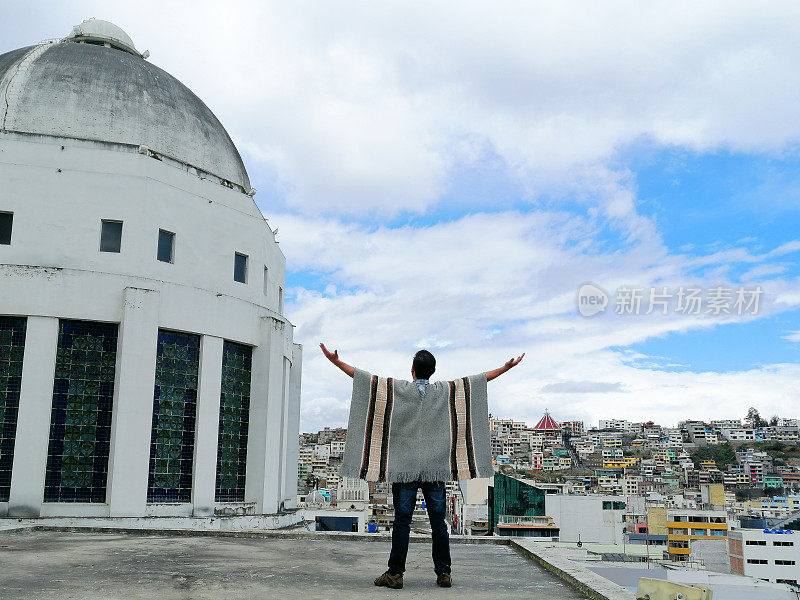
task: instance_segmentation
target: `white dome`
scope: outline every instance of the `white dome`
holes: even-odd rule
[[[94,19],[89,19],[75,26],[65,40],[108,43],[113,47],[138,55],[141,55],[136,49],[132,40],[121,28],[107,21]]]
[[[0,55],[0,96],[7,101],[0,103],[0,131],[7,131],[141,146],[241,186],[245,192],[250,190],[249,179],[239,153],[225,129],[209,108],[190,90],[174,77],[142,58],[128,35],[118,27],[105,21],[89,20],[76,26],[70,35],[60,42],[22,48]]]

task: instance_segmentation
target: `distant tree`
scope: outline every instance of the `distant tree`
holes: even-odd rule
[[[736,456],[735,452],[729,443],[712,446],[703,446],[699,448],[691,454],[691,458],[696,468],[699,468],[700,462],[707,460],[714,460],[718,469],[725,470],[727,467],[736,463]]]
[[[767,425],[767,421],[763,419],[757,409],[753,407],[750,407],[746,416],[745,421],[749,427],[756,428],[761,428]]]
[[[778,415],[774,415],[770,418],[769,423],[769,425],[774,427],[779,425],[778,424],[779,420],[779,416]]]

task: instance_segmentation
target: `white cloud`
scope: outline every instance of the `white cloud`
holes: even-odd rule
[[[651,338],[700,328],[723,327],[739,318],[682,315],[620,316],[610,312],[587,319],[576,314],[575,291],[585,281],[595,281],[610,292],[620,285],[716,285],[725,281],[692,276],[696,259],[665,254],[654,244],[639,244],[607,254],[597,253],[593,234],[600,231],[600,220],[554,212],[475,214],[457,220],[425,227],[393,229],[343,223],[337,220],[281,215],[272,218],[280,225],[282,245],[294,270],[315,270],[328,286],[325,293],[295,288],[296,297],[288,307],[290,317],[298,326],[296,338],[305,344],[303,406],[314,407],[319,397],[331,408],[326,425],[349,406],[349,380],[325,361],[316,346],[321,341],[340,350],[343,359],[368,370],[407,378],[412,354],[423,344],[434,350],[439,362],[438,377],[447,378],[490,369],[523,351],[528,354],[520,367],[491,385],[492,412],[532,421],[548,406],[558,418],[578,417],[595,421],[615,414],[674,423],[687,416],[741,416],[752,403],[767,413],[792,411],[795,399],[790,382],[799,367],[791,365],[767,366],[737,373],[698,373],[671,370],[675,365],[671,357],[651,357],[613,350]],[[758,316],[765,316],[800,305],[800,280],[774,280],[761,282],[767,297]],[[608,386],[564,386],[564,382],[624,382],[624,390]],[[751,264],[750,256],[735,252],[725,255]],[[325,419],[302,422],[311,429]],[[724,261],[719,254],[711,262]]]
[[[566,394],[587,393],[625,392],[625,386],[620,382],[584,381],[560,381],[548,384],[541,388],[542,393]]]
[[[792,342],[800,342],[800,331],[791,331],[786,333],[788,334],[784,336],[783,337],[783,338]]]
[[[612,159],[620,146],[643,139],[696,150],[779,151],[800,138],[800,122],[795,118],[800,76],[795,66],[800,55],[800,5],[790,1],[770,3],[768,10],[751,2],[549,3],[507,2],[499,5],[474,2],[400,3],[236,2],[193,2],[76,2],[61,6],[11,3],[2,20],[0,38],[17,45],[59,35],[87,16],[111,19],[128,31],[139,46],[152,50],[152,61],[186,82],[214,109],[250,158],[250,170],[268,172],[296,209],[312,214],[420,211],[433,204],[447,187],[454,166],[498,155],[507,174],[524,182],[532,194],[543,191],[559,194],[576,181],[590,192],[606,196],[603,203],[610,216],[630,213],[631,199],[617,193],[612,179],[620,176]]]

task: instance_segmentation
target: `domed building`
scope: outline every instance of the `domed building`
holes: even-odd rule
[[[79,25],[63,40],[18,49],[0,56],[0,517],[204,517],[229,514],[270,515],[274,524],[286,523],[295,504],[301,361],[301,347],[293,342],[293,327],[283,315],[285,259],[256,203],[244,164],[228,133],[208,107],[177,79],[150,63],[124,31],[106,21],[90,20]]]
[[[533,429],[535,433],[543,435],[547,439],[556,439],[561,436],[562,430],[562,425],[557,422],[550,416],[549,411],[545,410],[545,413]]]

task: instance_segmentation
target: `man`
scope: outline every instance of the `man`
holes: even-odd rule
[[[448,382],[429,382],[437,365],[434,357],[428,350],[420,350],[414,356],[411,370],[412,382],[375,377],[339,360],[338,351],[331,352],[321,343],[321,351],[335,365],[354,380],[353,395],[347,442],[341,473],[345,476],[356,476],[366,480],[391,482],[395,513],[388,570],[374,581],[375,585],[398,589],[402,588],[412,519],[418,488],[422,491],[432,530],[432,556],[438,587],[452,586],[448,531],[445,522],[446,511],[445,481],[491,476],[493,472],[490,455],[485,384],[519,364],[524,354],[498,368],[479,375]]]

